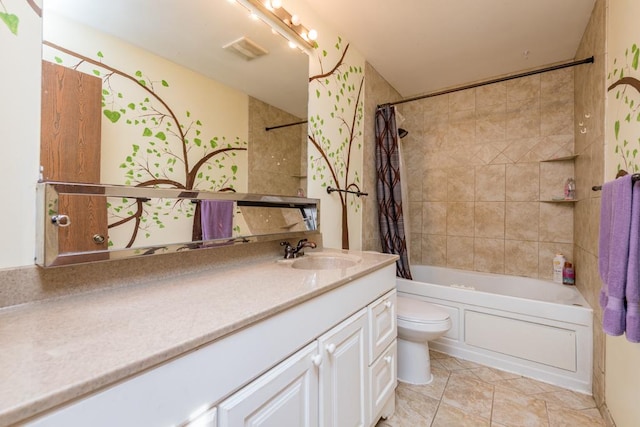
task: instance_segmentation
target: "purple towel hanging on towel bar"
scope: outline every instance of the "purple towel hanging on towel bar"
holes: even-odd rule
[[[201,214],[202,240],[210,240],[228,238],[232,238],[233,225],[234,201],[226,200],[201,200],[200,203]]]

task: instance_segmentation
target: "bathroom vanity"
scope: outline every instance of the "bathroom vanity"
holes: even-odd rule
[[[7,367],[0,389],[0,426],[18,423],[34,426],[115,426],[170,425],[214,426],[265,425],[301,426],[374,425],[381,416],[388,416],[394,411],[396,372],[395,256],[365,252],[325,250],[320,254],[309,251],[307,265],[293,265],[296,260],[263,260],[201,272],[165,281],[101,291],[12,307],[0,311],[3,350],[0,354],[0,366]]]

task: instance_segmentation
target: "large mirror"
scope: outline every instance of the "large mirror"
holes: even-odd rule
[[[293,195],[306,186],[306,125],[300,125],[268,131],[264,128],[306,120],[309,55],[300,50],[290,48],[286,40],[261,21],[252,20],[244,7],[230,0],[193,0],[188,2],[131,0],[100,2],[80,0],[43,0],[43,37],[44,85],[49,78],[52,86],[43,88],[44,94],[56,98],[43,101],[43,123],[43,176],[44,180],[147,186],[159,182],[162,186],[215,191],[231,188],[241,192]],[[70,154],[92,164],[56,171],[57,159],[50,161],[50,153],[60,151],[59,145],[75,144],[84,152]],[[52,93],[51,88],[68,89],[71,93]],[[59,102],[70,97],[77,102]]]
[[[306,125],[298,125],[266,131],[267,127],[303,121],[307,113],[308,55],[300,50],[290,48],[285,40],[262,22],[251,20],[245,7],[227,0],[195,0],[186,2],[130,0],[91,2],[83,0],[43,0],[43,84],[41,157],[43,181],[71,182],[226,193],[255,193],[288,196],[305,195],[306,186]],[[191,223],[200,213],[196,203],[168,203],[157,216],[166,218],[151,232],[134,233],[121,223],[137,213],[128,202],[104,200],[111,242],[127,241],[131,247],[170,243],[154,241],[161,228]],[[190,224],[180,242],[189,240],[193,228]]]

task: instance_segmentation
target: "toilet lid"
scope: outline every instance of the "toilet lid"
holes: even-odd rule
[[[446,321],[449,317],[448,313],[444,310],[434,305],[427,302],[411,298],[401,297],[397,297],[397,318],[405,320],[420,323],[428,323]]]

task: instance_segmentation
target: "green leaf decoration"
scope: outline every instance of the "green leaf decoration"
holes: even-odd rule
[[[135,104],[133,103],[129,103],[128,106],[128,108],[132,109],[130,110],[135,110]]]
[[[54,59],[57,64],[61,64],[63,61],[60,57],[56,56]]]
[[[99,58],[104,58],[104,56],[102,52],[100,50],[99,52],[98,50],[97,55]]]
[[[167,140],[166,139],[166,135],[162,132],[159,132],[155,134],[155,137],[163,141]]]
[[[640,49],[636,49],[632,60],[632,64],[631,65],[634,70],[637,70],[640,57]]]
[[[237,173],[238,167],[237,165],[232,165],[231,168],[233,174],[235,175]]]
[[[167,81],[166,80],[162,80],[162,82],[161,80],[162,86],[167,87],[169,87],[169,85]]]
[[[199,138],[194,138],[194,140],[193,140],[196,145],[196,146],[200,147],[202,143],[202,140]]]
[[[6,25],[12,34],[16,35],[17,37],[19,23],[19,19],[17,15],[8,13],[0,12],[0,20],[2,20]]]
[[[139,70],[135,72],[135,76],[138,77],[142,77],[143,73],[142,75],[142,72]]]
[[[152,135],[153,134],[151,130],[152,129],[146,128],[145,128],[143,132],[143,135],[144,137],[148,137]]]
[[[101,74],[101,72],[99,70],[95,69],[93,70],[93,74],[99,77]]]
[[[620,125],[620,121],[616,121],[614,125],[614,129],[615,139],[617,140],[619,135]]]
[[[116,123],[120,118],[121,117],[121,113],[117,111],[105,110],[104,109],[104,114],[112,123]]]

